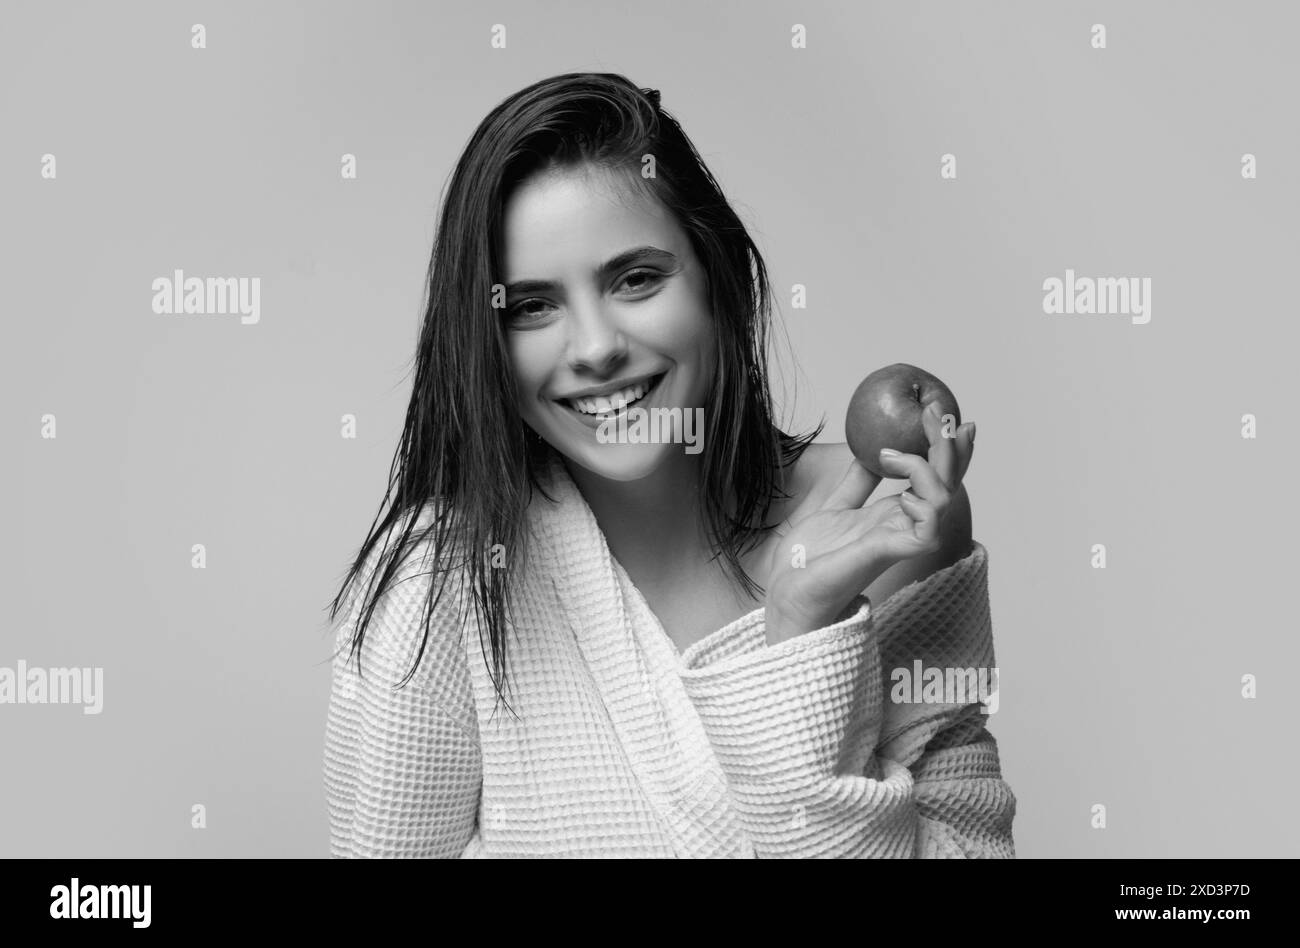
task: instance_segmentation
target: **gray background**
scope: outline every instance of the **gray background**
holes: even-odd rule
[[[949,382],[980,435],[968,479],[977,536],[988,548],[1002,705],[990,723],[1019,806],[1014,832],[1020,856],[1300,856],[1291,690],[1299,654],[1292,617],[1297,454],[1289,409],[1296,330],[1297,10],[1291,3],[799,3],[112,3],[5,3],[0,39],[0,243],[6,296],[3,390],[4,604],[0,665],[103,666],[104,712],[88,717],[76,706],[0,706],[0,853],[9,856],[326,856],[321,760],[330,649],[323,610],[376,509],[401,429],[438,195],[474,126],[503,97],[548,74],[610,70],[662,91],[765,251],[797,370],[781,373],[784,402],[799,429],[826,414],[825,440],[843,440],[843,410],[859,379],[895,360],[920,364]],[[179,268],[198,276],[261,276],[262,317],[154,315],[150,282]],[[1069,268],[1082,276],[1151,277],[1153,317],[1043,315],[1042,281]],[[359,179],[339,178],[340,155],[357,154]],[[808,49],[790,49],[790,24],[807,25]],[[58,415],[58,440],[40,439],[42,414]],[[943,153],[957,155],[958,180],[939,179]],[[1091,544],[1107,544],[1109,568],[1090,568]],[[1258,415],[1258,440],[1240,438],[1242,414]],[[58,180],[39,178],[43,153],[57,155]],[[191,544],[207,544],[208,569],[191,569]],[[358,415],[359,438],[340,438],[342,414]],[[190,24],[207,26],[207,50],[190,48]],[[507,25],[507,49],[489,47],[491,24]],[[190,829],[192,804],[208,807],[208,829]],[[1259,179],[1241,179],[1244,152],[1257,155]],[[1090,47],[1091,24],[1106,24],[1108,49]],[[1259,676],[1258,699],[1240,697],[1244,673]],[[793,283],[808,286],[808,308],[790,308]],[[1107,805],[1107,829],[1090,827],[1094,803]]]

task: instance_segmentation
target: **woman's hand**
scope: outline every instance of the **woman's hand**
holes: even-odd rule
[[[862,506],[881,480],[854,459],[841,482],[816,510],[806,513],[801,509],[792,519],[792,527],[773,552],[767,587],[766,632],[768,645],[826,626],[843,618],[846,607],[886,570],[900,561],[934,552],[941,547],[944,520],[952,494],[957,491],[969,465],[973,448],[973,423],[963,424],[951,438],[944,437],[936,405],[922,415],[929,444],[928,459],[913,454],[881,455],[882,469],[891,476],[910,479],[910,491]]]

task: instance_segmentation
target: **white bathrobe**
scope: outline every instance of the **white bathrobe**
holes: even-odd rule
[[[1015,806],[976,689],[944,690],[900,683],[920,669],[939,669],[948,679],[994,668],[985,548],[977,542],[967,558],[897,592],[877,609],[860,596],[854,617],[769,647],[765,641],[763,609],[756,610],[679,652],[609,549],[591,510],[561,464],[551,464],[549,490],[555,505],[538,496],[529,507],[530,551],[518,584],[516,625],[507,643],[508,698],[518,718],[496,702],[472,606],[459,617],[469,592],[449,583],[416,675],[403,689],[392,690],[414,662],[430,575],[419,554],[411,557],[376,609],[362,649],[362,677],[346,659],[359,596],[340,623],[325,737],[324,774],[333,857],[763,857],[950,858],[1015,857],[1011,829]],[[360,576],[364,590],[375,554]]]

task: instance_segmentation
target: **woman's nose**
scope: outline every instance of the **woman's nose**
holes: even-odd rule
[[[569,319],[568,356],[570,364],[575,368],[583,367],[602,374],[612,369],[626,357],[627,347],[626,340],[616,323],[597,301],[575,305],[571,310]]]

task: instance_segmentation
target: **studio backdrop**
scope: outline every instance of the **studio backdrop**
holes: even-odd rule
[[[5,616],[0,642],[0,856],[327,856],[322,750],[333,647],[325,611],[379,506],[402,425],[440,194],[473,128],[503,98],[550,74],[604,70],[661,92],[760,246],[776,292],[775,391],[787,431],[827,422],[820,441],[842,442],[848,398],[872,369],[905,361],[942,377],[980,429],[967,481],[976,538],[987,548],[1000,692],[989,726],[1015,799],[1019,857],[1296,856],[1300,830],[1285,801],[1298,779],[1292,694],[1300,650],[1292,618],[1298,453],[1292,406],[1299,315],[1289,285],[1298,257],[1297,7],[1291,3],[593,2],[5,3],[0,39],[0,249],[5,292],[2,392]],[[217,307],[187,307],[181,289],[190,278],[223,280]]]

